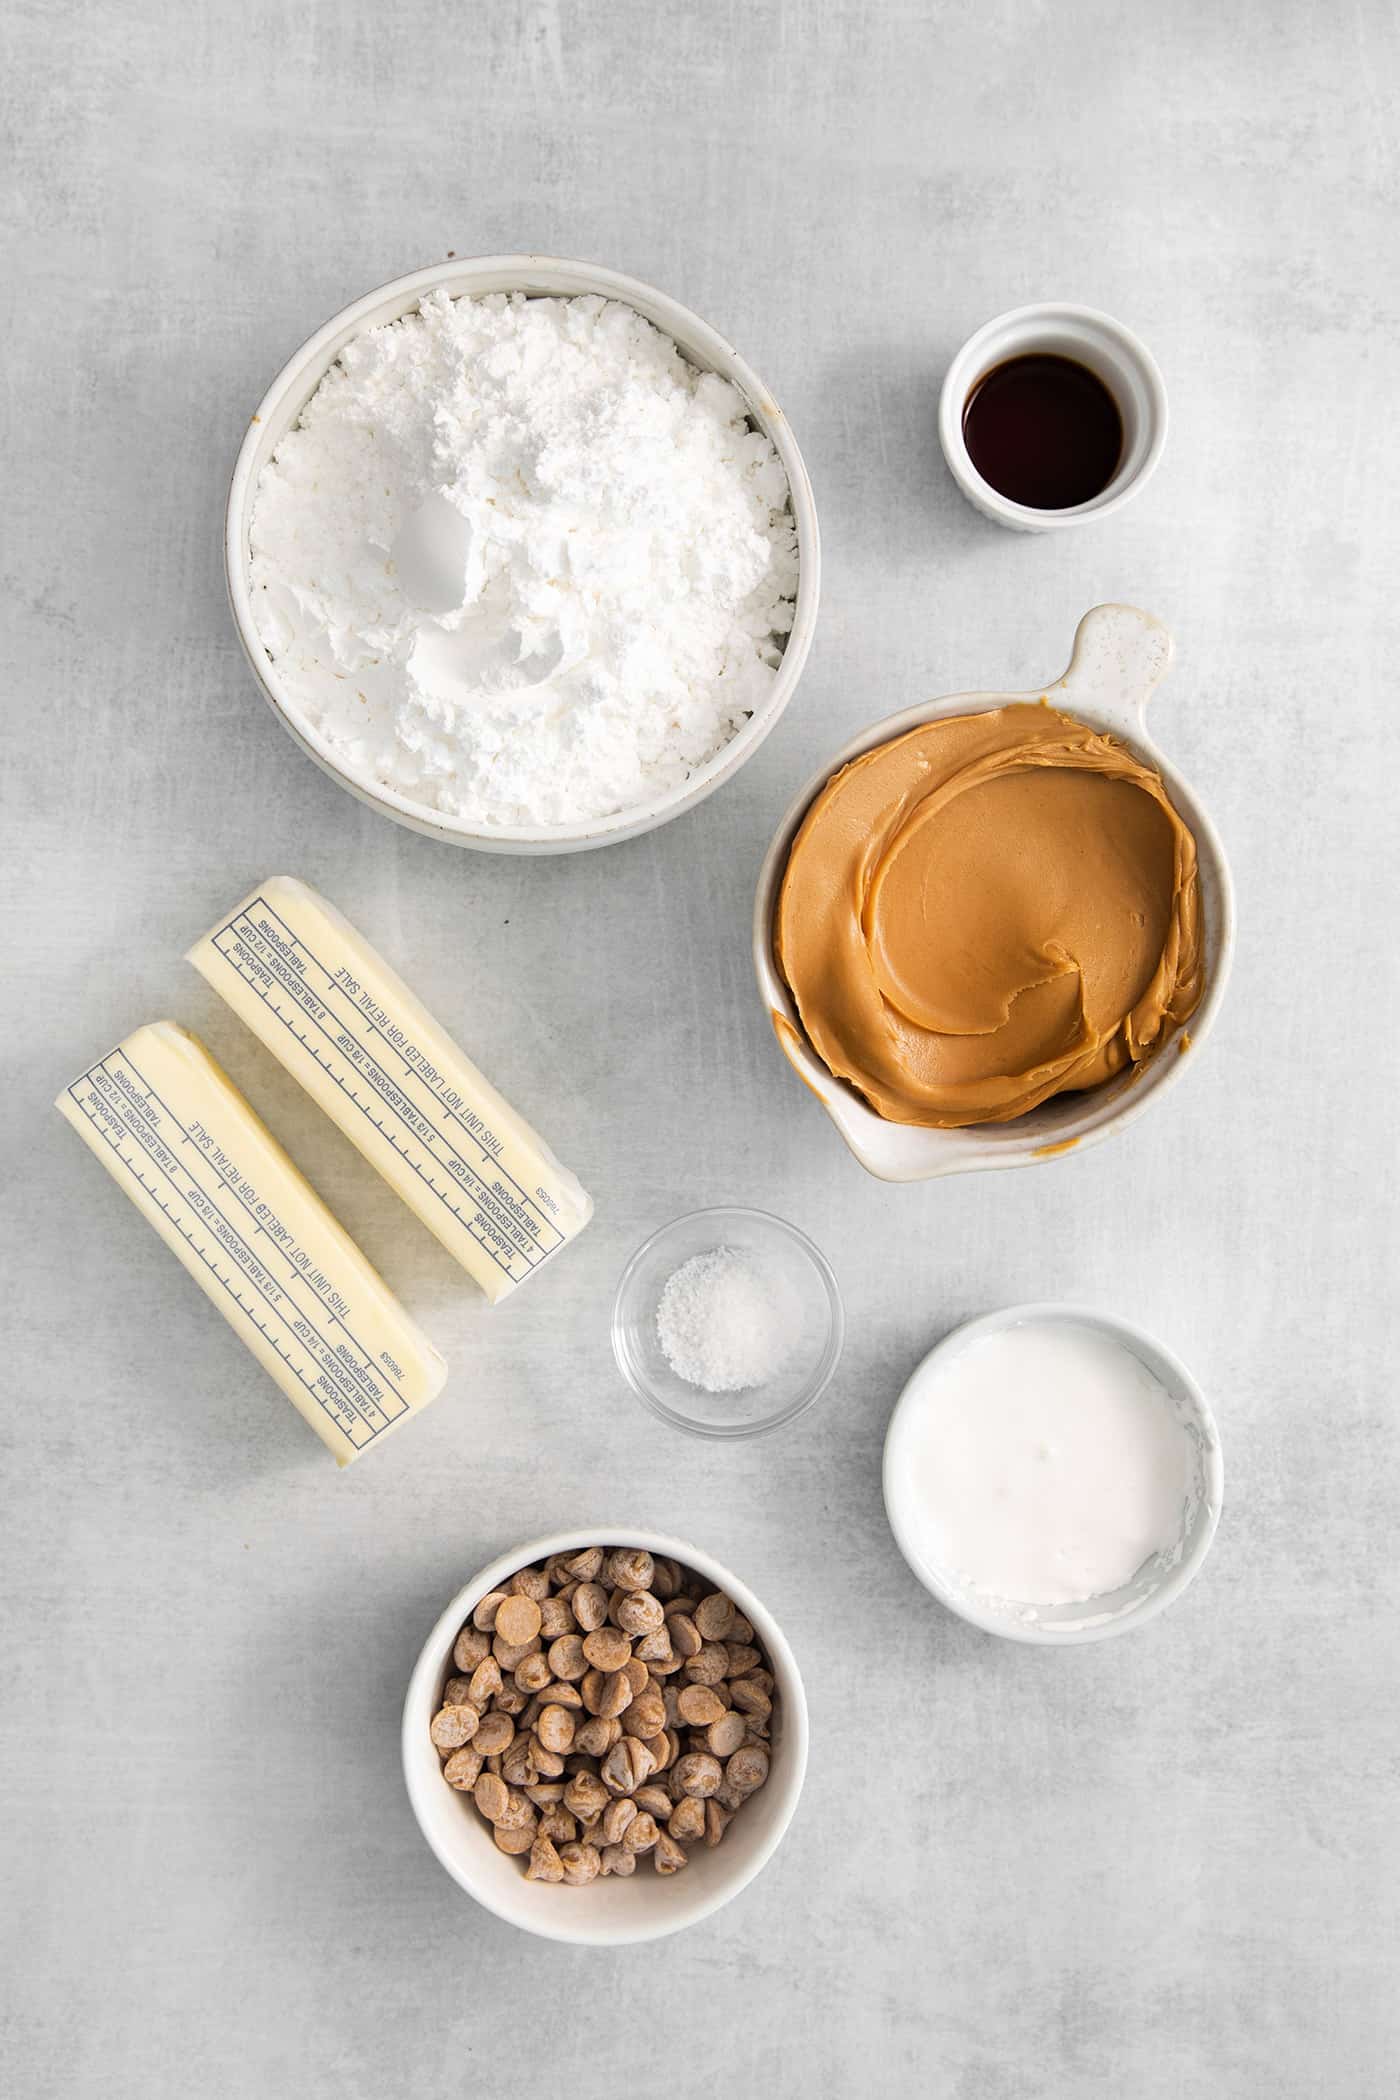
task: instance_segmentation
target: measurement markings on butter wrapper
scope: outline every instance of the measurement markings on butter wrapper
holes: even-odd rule
[[[258,1330],[312,1398],[358,1450],[407,1412],[408,1403],[394,1380],[362,1344],[325,1294],[338,1295],[290,1231],[201,1123],[186,1124],[139,1071],[125,1050],[117,1049],[68,1087],[68,1095],[248,1322]]]
[[[499,1141],[356,982],[334,972],[260,896],[213,934],[211,945],[394,1149],[431,1193],[480,1243],[499,1268],[517,1282],[562,1245],[565,1238],[536,1198],[507,1171],[491,1147]]]

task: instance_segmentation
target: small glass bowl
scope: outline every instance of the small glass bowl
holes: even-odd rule
[[[656,1414],[674,1426],[708,1438],[737,1438],[760,1434],[791,1422],[819,1398],[831,1381],[840,1358],[844,1336],[844,1313],[837,1281],[825,1257],[803,1233],[770,1213],[742,1207],[716,1207],[680,1216],[656,1232],[633,1254],[620,1279],[613,1308],[612,1339],[618,1366],[635,1393]],[[756,1387],[711,1394],[679,1377],[662,1351],[655,1318],[662,1291],[671,1274],[694,1255],[721,1247],[747,1253],[788,1287],[799,1307],[792,1353],[775,1376]]]

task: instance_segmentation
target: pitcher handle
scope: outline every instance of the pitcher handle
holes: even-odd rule
[[[1163,623],[1147,612],[1124,604],[1103,604],[1088,611],[1078,624],[1069,668],[1047,695],[1054,705],[1065,704],[1067,712],[1081,711],[1129,734],[1142,729],[1150,697],[1169,669],[1173,653],[1172,635]]]

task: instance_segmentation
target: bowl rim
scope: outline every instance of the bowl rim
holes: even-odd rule
[[[228,599],[238,640],[265,700],[304,752],[358,799],[413,829],[468,848],[524,853],[564,852],[599,847],[655,829],[707,798],[760,748],[789,704],[811,651],[820,597],[820,534],[810,476],[790,426],[772,391],[726,338],[682,303],[643,281],[586,261],[529,253],[451,258],[389,279],[338,310],[300,344],[267,385],[242,438],[231,477],[223,520],[223,563]],[[300,395],[293,422],[338,352],[355,335],[391,319],[380,310],[393,301],[404,315],[438,287],[460,298],[510,288],[545,297],[599,296],[630,306],[675,341],[682,357],[729,380],[745,398],[751,416],[775,446],[786,474],[798,545],[798,574],[792,626],[765,702],[721,748],[681,786],[603,818],[561,826],[473,826],[352,769],[285,691],[258,633],[247,579],[247,540],[262,447],[269,427],[295,393]],[[532,290],[532,284],[551,275],[572,281]],[[521,281],[506,287],[485,282],[504,275]]]
[[[843,1357],[845,1334],[845,1309],[840,1287],[829,1260],[811,1238],[797,1226],[776,1214],[755,1206],[732,1204],[708,1206],[678,1214],[655,1229],[634,1251],[621,1271],[612,1302],[610,1331],[615,1361],[629,1388],[656,1417],[689,1434],[716,1441],[740,1440],[786,1427],[808,1411],[828,1390]],[[701,1220],[736,1217],[758,1219],[797,1243],[811,1260],[824,1285],[831,1314],[831,1327],[820,1364],[807,1391],[781,1409],[747,1424],[713,1424],[693,1419],[666,1404],[638,1379],[619,1342],[620,1312],[626,1288],[642,1262],[660,1240],[679,1227]]]
[[[401,1763],[410,1806],[423,1839],[446,1872],[480,1906],[504,1922],[534,1936],[573,1945],[620,1946],[664,1938],[710,1916],[734,1898],[763,1870],[786,1835],[802,1793],[809,1753],[810,1729],[804,1683],[793,1651],[774,1616],[748,1586],[713,1555],[674,1535],[623,1525],[604,1525],[553,1531],[496,1556],[448,1601],[425,1640],[410,1676],[403,1704],[400,1737]],[[504,1907],[473,1880],[454,1853],[440,1845],[420,1804],[427,1784],[421,1753],[443,1672],[464,1617],[501,1579],[552,1554],[602,1543],[645,1550],[681,1561],[725,1591],[755,1626],[772,1662],[783,1705],[782,1739],[767,1785],[781,1784],[782,1803],[773,1827],[748,1859],[704,1898],[694,1898],[684,1914],[656,1922],[622,1921],[612,1929],[572,1922],[566,1905],[543,1923]],[[672,1893],[680,1894],[685,1882],[672,1882]],[[440,1770],[429,1777],[441,1786]]]
[[[911,1370],[892,1408],[883,1443],[881,1485],[887,1519],[899,1551],[917,1580],[946,1609],[983,1632],[1026,1645],[1061,1649],[1117,1637],[1149,1622],[1175,1602],[1195,1578],[1214,1541],[1223,1502],[1224,1482],[1222,1447],[1216,1417],[1199,1382],[1177,1354],[1147,1328],[1120,1315],[1070,1301],[1030,1301],[1004,1307],[960,1323],[933,1345]],[[1109,1335],[1145,1363],[1144,1350],[1163,1365],[1197,1417],[1202,1436],[1203,1517],[1179,1561],[1146,1597],[1112,1619],[1067,1626],[1014,1620],[982,1606],[921,1561],[905,1523],[893,1483],[900,1439],[906,1436],[916,1388],[939,1357],[952,1357],[977,1340],[1017,1324],[1085,1324]]]
[[[935,696],[865,725],[816,768],[796,791],[770,837],[755,886],[751,943],[758,992],[786,1061],[819,1102],[849,1150],[875,1178],[899,1182],[929,1180],[948,1173],[1013,1169],[1081,1153],[1128,1128],[1169,1092],[1195,1063],[1217,1020],[1230,981],[1236,938],[1236,902],[1230,863],[1213,818],[1190,783],[1155,741],[1146,718],[1146,695],[1125,719],[1123,712],[1076,697],[1055,698],[1069,672],[1026,692],[962,692]],[[1117,737],[1159,771],[1180,814],[1189,824],[1217,895],[1219,936],[1207,953],[1206,986],[1199,1006],[1176,1036],[1178,1052],[1189,1037],[1191,1056],[1172,1055],[1170,1043],[1146,1066],[1138,1083],[1118,1087],[1111,1100],[1096,1107],[1094,1091],[1079,1097],[1086,1104],[1076,1130],[1021,1130],[1017,1123],[941,1130],[943,1160],[901,1172],[886,1171],[859,1143],[838,1110],[853,1104],[874,1122],[881,1122],[849,1083],[830,1074],[810,1045],[773,953],[773,929],[787,855],[813,800],[839,771],[868,752],[934,720],[1038,701],[1046,695],[1082,720]],[[1121,610],[1115,606],[1097,606],[1082,617],[1075,643],[1096,614]],[[1008,1133],[1000,1143],[990,1145],[978,1133],[992,1128]],[[926,1136],[926,1127],[882,1124],[882,1128]]]

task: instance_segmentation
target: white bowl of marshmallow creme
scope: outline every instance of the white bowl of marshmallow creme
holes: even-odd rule
[[[883,1477],[886,1510],[898,1544],[915,1575],[949,1609],[984,1631],[1026,1643],[1061,1647],[1106,1638],[1140,1627],[1182,1594],[1201,1566],[1216,1531],[1224,1483],[1219,1438],[1207,1400],[1187,1368],[1163,1344],[1122,1319],[1079,1307],[1051,1304],[1014,1307],[965,1324],[943,1340],[919,1365],[900,1396],[887,1431]]]

